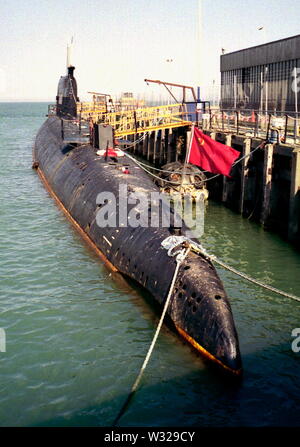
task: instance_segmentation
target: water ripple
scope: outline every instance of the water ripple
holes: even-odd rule
[[[7,353],[0,353],[1,386],[0,391],[0,425],[109,425],[117,414],[136,376],[149,346],[158,317],[139,289],[134,289],[124,281],[120,285],[78,237],[43,187],[37,175],[31,168],[31,154],[34,136],[42,122],[47,109],[45,104],[12,104],[0,105],[1,129],[0,161],[4,171],[0,177],[0,235],[1,327],[6,329]],[[164,326],[140,390],[122,421],[123,425],[169,426],[299,425],[300,381],[300,356],[291,351],[291,330],[300,325],[297,305],[240,279],[225,271],[218,269],[230,298],[239,336],[245,371],[244,381],[238,386],[230,385],[217,375],[179,339],[175,333]],[[269,284],[300,296],[299,254],[278,238],[221,206],[210,203],[206,215],[206,231],[203,238],[204,245],[223,260]]]

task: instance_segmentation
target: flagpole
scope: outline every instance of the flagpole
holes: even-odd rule
[[[188,151],[187,149],[185,159],[184,164],[184,168],[187,165],[191,149],[191,146],[194,134],[195,125],[193,123],[191,131],[190,139],[188,147]]]
[[[194,133],[195,125],[192,125],[191,133],[190,135],[190,139],[188,147],[188,149],[186,152],[185,160],[184,162],[182,174],[180,189],[182,188],[185,175],[186,171],[186,166],[187,166],[192,144]]]

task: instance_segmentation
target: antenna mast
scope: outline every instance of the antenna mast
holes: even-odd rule
[[[72,58],[73,42],[73,37],[72,35],[71,42],[67,44],[67,71],[68,73],[68,68],[72,66],[72,61],[71,63]]]

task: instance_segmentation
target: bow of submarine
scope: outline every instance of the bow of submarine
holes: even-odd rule
[[[198,351],[205,357],[213,361],[228,372],[237,375],[241,375],[242,371],[242,365],[237,332],[235,326],[229,301],[221,281],[212,263],[200,255],[195,253],[190,253],[184,264],[176,281],[172,302],[171,315],[177,329],[180,334]]]

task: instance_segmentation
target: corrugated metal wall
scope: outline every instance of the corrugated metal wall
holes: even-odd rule
[[[221,107],[224,109],[230,108],[264,110],[275,111],[295,111],[294,69],[298,67],[298,84],[300,88],[300,35],[289,39],[264,45],[221,56]],[[268,61],[268,63],[251,65],[249,63]],[[280,47],[280,51],[278,54],[273,50]],[[298,56],[291,59],[287,58],[292,56]],[[287,60],[282,60],[285,55]],[[245,66],[241,66],[242,62]]]

